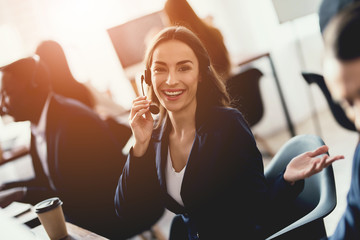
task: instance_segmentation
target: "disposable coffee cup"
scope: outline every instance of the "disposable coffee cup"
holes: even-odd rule
[[[50,198],[43,201],[35,205],[35,211],[40,221],[51,240],[57,240],[65,238],[68,235],[65,223],[65,220],[62,208],[63,202],[59,198],[55,197],[54,198]]]

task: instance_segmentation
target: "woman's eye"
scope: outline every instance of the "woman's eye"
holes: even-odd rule
[[[157,67],[152,70],[155,72],[164,72],[165,70],[165,68]]]
[[[179,69],[179,71],[186,71],[191,69],[191,67],[189,66],[181,66]]]

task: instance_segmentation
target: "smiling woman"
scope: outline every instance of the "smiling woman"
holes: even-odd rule
[[[310,153],[302,154],[292,159],[286,169],[279,173],[277,180],[273,184],[265,181],[262,158],[250,129],[239,111],[229,107],[229,99],[224,84],[213,69],[208,53],[197,36],[185,27],[168,27],[156,35],[149,47],[145,58],[146,70],[151,72],[151,79],[147,79],[150,95],[148,100],[144,95],[133,100],[129,121],[134,137],[134,142],[119,181],[115,197],[117,214],[129,223],[146,229],[157,221],[166,208],[179,215],[183,222],[182,232],[173,239],[198,239],[199,235],[205,239],[234,239],[239,232],[254,239],[263,239],[273,226],[274,222],[271,218],[280,208],[290,204],[302,189],[303,179],[316,173],[343,156],[330,157],[326,155],[318,157],[327,151],[329,147],[323,146]],[[160,105],[161,113],[154,127],[154,119],[149,110],[152,101]]]

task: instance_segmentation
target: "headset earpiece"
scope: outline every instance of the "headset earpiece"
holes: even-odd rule
[[[150,87],[151,85],[151,73],[150,69],[147,68],[144,72],[145,79],[145,83],[149,85]]]
[[[141,85],[143,96],[145,96],[143,85],[143,81],[150,86],[151,86],[151,73],[149,69],[148,69],[144,71],[144,75],[141,75]],[[152,114],[158,114],[160,111],[159,107],[155,104],[151,104],[149,109]]]

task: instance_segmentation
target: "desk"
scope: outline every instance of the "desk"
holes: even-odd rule
[[[15,217],[11,217],[5,208],[0,210],[1,216],[1,227],[5,229],[5,233],[7,237],[14,237],[14,234],[19,234],[19,237],[23,237],[28,236],[24,239],[27,239],[50,240],[44,228],[40,223],[35,212],[32,207],[30,211],[27,211],[20,215]],[[108,239],[68,222],[66,222],[67,232],[68,230],[68,236],[63,240],[78,240],[82,239],[97,240],[103,240]],[[6,229],[12,229],[11,233],[6,233]],[[4,233],[0,233],[0,237],[3,236]],[[31,227],[35,222],[36,226]]]
[[[265,57],[268,58],[273,75],[278,92],[287,123],[288,129],[292,137],[296,135],[292,121],[290,117],[288,109],[285,100],[280,84],[275,67],[273,61],[269,52],[266,52],[257,54],[245,57],[238,60],[237,63],[238,66],[242,66]]]
[[[78,240],[82,239],[93,240],[103,240],[108,239],[101,236],[82,228],[68,222],[66,222],[67,232],[68,230],[68,236],[62,240]],[[40,240],[50,240],[43,226],[41,225],[40,225],[30,230],[36,235],[36,237]]]

